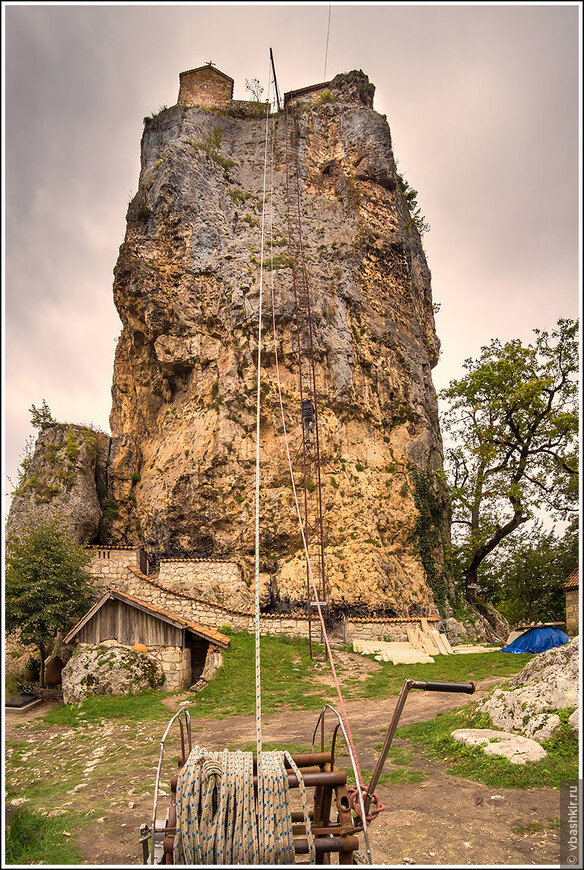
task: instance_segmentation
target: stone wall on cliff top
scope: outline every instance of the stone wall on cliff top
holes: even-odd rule
[[[142,545],[153,567],[162,557],[236,558],[251,583],[254,557],[255,403],[265,137],[265,120],[247,116],[235,105],[214,110],[174,106],[145,121],[138,192],[127,209],[127,228],[114,273],[114,298],[123,326],[116,350],[112,387],[111,440],[101,451],[100,523],[85,538],[101,545]],[[372,109],[373,87],[361,71],[336,76],[328,91],[305,104],[296,99],[303,239],[311,293],[322,470],[328,597],[333,608],[356,614],[433,615],[448,585],[443,549],[449,535],[446,492],[435,472],[442,466],[442,446],[431,370],[438,360],[429,268],[396,171],[387,120]],[[261,571],[270,575],[268,609],[286,611],[305,599],[306,567],[292,498],[278,398],[270,291],[273,279],[278,354],[287,432],[293,455],[302,442],[292,280],[286,245],[286,120],[281,112],[273,118],[273,242],[266,231],[261,379]]]

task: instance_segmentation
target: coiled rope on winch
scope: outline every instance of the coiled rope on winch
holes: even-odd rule
[[[253,756],[252,752],[211,752],[195,746],[179,775],[177,786],[177,828],[174,841],[173,860],[176,865],[223,865],[294,864],[295,853],[292,834],[288,779],[285,762],[289,764],[298,781],[309,845],[311,863],[315,863],[314,841],[311,834],[307,797],[301,773],[288,752],[262,752],[262,777],[258,776],[257,801],[254,793]]]

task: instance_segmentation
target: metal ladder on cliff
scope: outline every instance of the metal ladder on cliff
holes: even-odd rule
[[[310,297],[309,279],[305,260],[302,227],[302,202],[299,160],[299,130],[298,119],[288,107],[285,112],[286,211],[288,239],[288,252],[291,264],[294,296],[299,388],[302,410],[307,402],[311,403],[314,417],[312,438],[306,438],[303,419],[302,444],[297,453],[293,464],[298,472],[299,483],[298,488],[302,491],[304,531],[314,580],[319,594],[319,602],[328,624],[327,611],[321,473],[318,399],[314,359],[314,344]],[[309,619],[309,631],[310,651],[312,657],[312,621],[317,618],[317,604],[313,599],[313,590],[307,565],[307,612]]]

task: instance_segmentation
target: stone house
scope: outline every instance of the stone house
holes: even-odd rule
[[[579,571],[577,567],[569,576],[564,584],[566,611],[566,629],[568,634],[572,635],[576,634],[579,628]]]
[[[197,106],[215,106],[228,103],[233,97],[234,80],[219,70],[211,62],[203,66],[179,73],[179,92],[177,104],[186,108]]]
[[[229,645],[229,638],[217,631],[188,620],[177,614],[159,608],[126,593],[110,588],[63,639],[66,644],[75,643],[81,646],[96,646],[106,641],[114,640],[121,645],[140,649],[159,662],[165,676],[164,691],[172,691],[188,688],[196,682],[204,671],[208,658],[213,657],[217,648],[224,649]]]
[[[316,102],[322,93],[330,89],[331,81],[327,81],[291,91],[284,94],[284,107],[286,108],[298,102],[309,103]]]

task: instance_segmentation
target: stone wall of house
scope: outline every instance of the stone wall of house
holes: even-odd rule
[[[184,107],[203,106],[212,106],[225,103],[231,99],[233,94],[233,81],[211,67],[180,73],[180,83],[177,104]]]
[[[182,649],[179,647],[156,647],[152,646],[148,648],[148,654],[159,662],[165,675],[164,691],[174,691],[188,688],[191,684],[191,653],[190,648],[186,647]]]
[[[284,96],[286,108],[301,104],[304,106],[311,104],[315,104],[323,98],[323,94],[330,92],[330,82],[322,83],[322,86],[304,91],[301,88],[300,92],[292,92]]]
[[[579,589],[577,588],[565,589],[566,609],[566,629],[568,634],[572,635],[576,634],[579,628]]]
[[[111,588],[120,588],[127,573],[127,566],[131,565],[139,570],[145,570],[145,558],[140,548],[126,547],[105,547],[91,546],[87,548],[91,556],[91,561],[87,569],[98,581]]]

